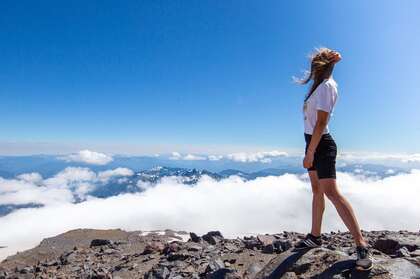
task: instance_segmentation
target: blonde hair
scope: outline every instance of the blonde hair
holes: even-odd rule
[[[310,71],[306,71],[306,76],[301,79],[295,79],[296,82],[300,84],[306,84],[312,80],[314,81],[309,92],[311,93],[323,80],[327,78],[331,75],[334,68],[335,63],[331,59],[331,53],[335,51],[325,47],[316,48],[314,52],[310,54],[309,58],[311,62]]]

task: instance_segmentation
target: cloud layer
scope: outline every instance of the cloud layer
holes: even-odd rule
[[[285,152],[274,150],[272,151],[261,152],[251,153],[247,153],[243,152],[239,153],[235,153],[227,155],[227,158],[234,161],[241,162],[256,162],[269,163],[271,162],[273,158],[284,157],[288,156],[289,155]]]
[[[289,174],[259,178],[248,182],[234,176],[217,182],[209,177],[203,177],[196,186],[184,185],[174,178],[165,178],[157,186],[143,185],[145,191],[141,193],[120,195],[104,199],[90,198],[84,202],[75,204],[63,189],[68,189],[95,179],[105,178],[114,173],[128,174],[129,170],[117,170],[96,174],[87,169],[79,168],[70,168],[51,178],[42,180],[38,189],[32,187],[35,182],[39,184],[40,178],[35,175],[29,175],[13,180],[0,180],[0,189],[7,189],[1,195],[13,192],[28,191],[25,196],[42,198],[46,196],[55,197],[54,202],[45,200],[46,206],[41,208],[21,209],[0,218],[0,246],[9,246],[0,250],[0,257],[37,245],[41,239],[75,228],[119,228],[130,230],[176,229],[203,233],[210,230],[220,230],[226,235],[232,237],[252,233],[271,233],[287,230],[306,232],[310,229],[311,195],[310,186],[306,175],[301,176]],[[409,173],[399,174],[385,178],[369,178],[360,174],[338,173],[340,188],[353,205],[363,229],[370,230],[390,229],[395,230],[406,229],[415,231],[419,229],[420,205],[417,201],[420,177],[420,170],[414,170]],[[328,202],[323,230],[345,230],[332,205]],[[48,191],[63,191],[58,193],[48,193]]]
[[[125,168],[118,168],[111,170],[104,171],[96,173],[87,168],[77,167],[69,167],[49,178],[43,179],[41,175],[37,173],[22,174],[13,179],[5,179],[0,177],[0,205],[9,204],[18,205],[32,203],[45,205],[47,206],[74,202],[77,200],[83,200],[87,198],[89,193],[96,187],[106,184],[112,177],[126,177],[134,174],[132,170]]]
[[[59,158],[68,162],[78,162],[95,165],[105,165],[111,162],[114,159],[110,156],[106,154],[88,150],[82,150],[77,153],[72,154],[62,157]]]
[[[225,155],[197,155],[191,154],[183,155],[178,152],[172,152],[168,159],[175,160],[187,160],[185,161],[201,160],[218,161],[223,159],[230,160],[237,162],[246,163],[252,162],[271,163],[273,159],[278,158],[289,156],[287,152],[275,150],[271,151],[253,152],[243,152],[233,153]]]
[[[170,156],[169,155],[169,159],[174,160],[184,160],[188,161],[203,160],[207,160],[207,157],[205,156],[196,155],[192,154],[183,155],[178,152],[172,152]]]
[[[395,161],[403,163],[420,163],[420,153],[393,154],[379,153],[363,153],[347,152],[339,155],[339,159],[344,161],[357,162],[367,162],[371,161],[375,162]]]

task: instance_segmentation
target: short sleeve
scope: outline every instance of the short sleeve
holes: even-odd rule
[[[335,93],[334,89],[331,85],[327,84],[323,83],[325,84],[322,84],[317,93],[316,100],[316,110],[321,110],[330,113],[332,112],[335,102]]]

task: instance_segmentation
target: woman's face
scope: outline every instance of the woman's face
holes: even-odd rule
[[[330,57],[329,57],[333,63],[337,63],[338,62],[342,59],[341,54],[337,51],[331,51],[329,54]]]

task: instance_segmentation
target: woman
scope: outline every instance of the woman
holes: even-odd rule
[[[341,59],[340,53],[326,48],[321,48],[314,53],[311,58],[311,69],[308,77],[299,83],[305,84],[312,80],[313,82],[307,95],[304,102],[304,123],[306,147],[303,165],[308,171],[311,183],[313,193],[312,214],[312,226],[311,233],[296,245],[295,249],[307,249],[321,246],[321,228],[322,218],[325,206],[324,195],[333,203],[340,216],[344,223],[351,233],[356,243],[357,259],[356,264],[359,269],[370,269],[372,265],[367,247],[367,243],[363,237],[359,226],[352,208],[348,201],[342,196],[338,190],[336,182],[336,171],[335,167],[337,147],[332,137],[329,133],[328,124],[329,120],[338,96],[337,91],[337,85],[332,76],[334,67]]]

